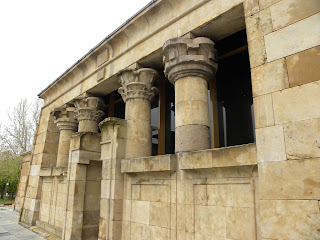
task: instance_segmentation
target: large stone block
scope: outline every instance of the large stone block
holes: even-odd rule
[[[290,87],[297,86],[316,81],[320,80],[320,70],[319,66],[320,58],[320,46],[312,48],[287,57],[286,60],[288,71],[289,81]]]
[[[290,160],[281,162],[277,162],[263,163],[259,164],[259,179],[260,199],[266,199],[320,199],[320,177],[319,173],[320,165],[320,161],[319,157],[314,159],[294,160]]]
[[[261,224],[261,237],[269,239],[297,239],[301,240],[320,239],[319,225],[320,225],[319,205],[318,201],[310,200],[260,200]]]
[[[265,36],[265,44],[268,62],[291,55],[304,50],[310,48],[314,47],[320,44],[320,13],[319,13],[305,19],[274,32],[269,34]]]
[[[253,96],[259,96],[265,94],[271,93],[276,91],[285,89],[289,87],[286,65],[285,64],[285,59],[279,59],[279,60],[254,68],[251,70],[252,84],[252,88]]]
[[[293,121],[306,120],[320,117],[320,81],[315,82],[296,87],[273,93],[272,95],[275,121],[275,124],[281,124]]]
[[[272,98],[271,94],[268,94],[264,95],[253,98],[254,107],[254,111],[255,127],[258,128],[266,127],[275,125],[274,124],[274,118],[273,107]]]
[[[277,30],[286,26],[292,24],[310,16],[320,11],[320,4],[318,0],[283,0],[271,6],[270,8],[272,19],[273,26],[274,30]]]
[[[285,143],[284,139],[283,126],[281,125],[277,125],[271,127],[256,129],[256,134],[257,154],[258,162],[284,161],[286,158]]]
[[[320,157],[320,118],[315,119],[289,123],[284,125],[284,129],[286,148],[287,159],[294,159],[309,158]]]

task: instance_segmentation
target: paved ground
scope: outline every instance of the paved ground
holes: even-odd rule
[[[0,240],[44,240],[46,239],[37,234],[25,228],[18,224],[19,217],[19,213],[15,212],[11,207],[0,207]]]

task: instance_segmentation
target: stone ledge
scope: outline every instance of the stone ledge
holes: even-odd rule
[[[40,170],[40,174],[38,174],[42,177],[57,176],[66,176],[68,171],[68,167],[48,167],[44,168],[41,168]]]
[[[221,148],[204,150],[192,152],[185,152],[177,154],[179,163],[179,169],[183,170],[192,169],[212,168],[221,167],[232,167],[253,165],[257,165],[256,143],[252,143],[250,144],[243,145]]]
[[[66,176],[68,171],[68,167],[53,167],[52,172],[52,176]]]
[[[40,171],[39,175],[42,177],[47,176],[52,176],[52,167],[49,167],[45,168],[41,168]]]
[[[121,162],[121,172],[124,173],[129,173],[146,172],[150,172],[175,171],[176,169],[176,156],[174,155],[159,155],[157,156],[153,156],[141,158],[134,158],[129,160],[125,159],[124,158]]]

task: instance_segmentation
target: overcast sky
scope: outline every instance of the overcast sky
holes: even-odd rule
[[[1,0],[0,5],[0,78],[1,83],[0,104],[0,122],[5,122],[7,118],[7,109],[17,104],[21,98],[35,99],[40,92],[47,86],[109,34],[129,18],[150,2],[150,0],[32,0]]]

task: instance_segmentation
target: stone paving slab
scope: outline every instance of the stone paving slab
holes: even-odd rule
[[[11,207],[0,207],[0,240],[44,240],[46,239],[28,229],[23,227],[22,226],[18,224],[19,218],[19,213],[15,212]]]

